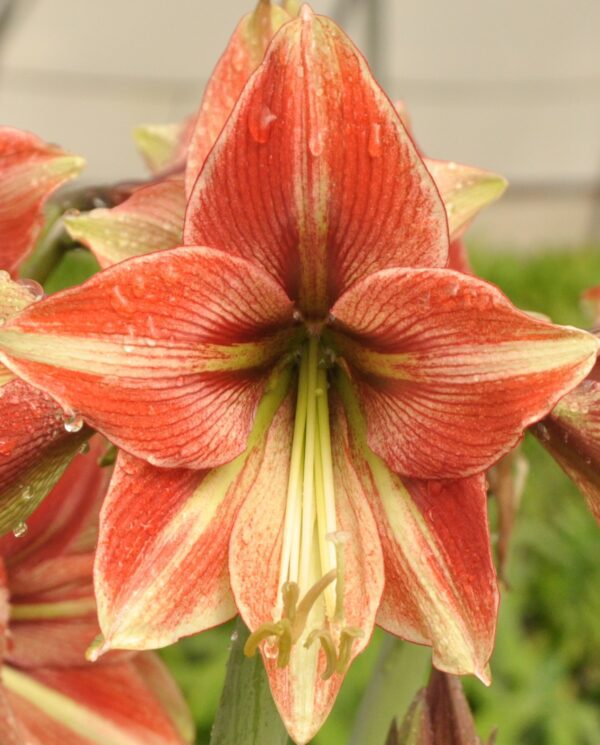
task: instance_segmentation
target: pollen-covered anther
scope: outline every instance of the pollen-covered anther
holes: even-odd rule
[[[278,667],[285,667],[289,662],[292,646],[296,644],[304,632],[311,609],[325,590],[337,577],[337,570],[331,570],[313,585],[298,603],[299,589],[297,584],[293,582],[287,582],[282,586],[283,612],[282,618],[277,622],[266,622],[262,624],[249,636],[244,646],[244,654],[249,657],[254,655],[261,643],[274,637],[274,642],[278,649]]]

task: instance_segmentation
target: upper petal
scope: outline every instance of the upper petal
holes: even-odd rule
[[[418,478],[457,478],[484,470],[517,442],[525,427],[548,412],[557,400],[584,378],[596,359],[598,343],[593,336],[577,329],[556,326],[533,318],[515,309],[500,291],[481,280],[448,270],[390,269],[369,277],[352,287],[338,302],[332,312],[336,320],[332,343],[350,363],[367,421],[369,446],[383,458],[393,471]]]
[[[314,16],[305,5],[300,18],[285,25],[273,40],[264,61],[248,83],[196,183],[189,202],[184,231],[184,243],[204,243],[257,261],[278,280],[308,315],[324,315],[338,295],[360,277],[387,266],[445,266],[449,241],[444,207],[430,177],[392,105],[372,77],[364,58],[338,27],[326,17]]]
[[[92,425],[121,447],[158,465],[203,468],[226,462],[242,451],[273,362],[287,349],[294,332],[291,328],[292,306],[285,294],[267,274],[251,263],[210,249],[195,247],[169,250],[132,259],[100,272],[81,286],[57,294],[28,308],[0,329],[0,346],[10,367],[29,382],[45,389],[64,407],[79,413]]]
[[[169,178],[136,190],[128,199],[112,209],[98,208],[86,213],[64,216],[64,223],[71,237],[89,247],[93,252],[103,268],[135,256],[180,245],[185,207],[184,183],[181,178]]]
[[[32,134],[7,127],[0,127],[0,268],[13,273],[32,248],[43,223],[42,207],[47,197],[64,182],[76,176],[84,166],[83,159],[66,153],[55,146],[49,145]]]
[[[255,10],[245,16],[240,22],[215,68],[207,85],[199,111],[193,124],[188,148],[185,179],[186,193],[189,195],[205,160],[232,109],[234,104],[251,74],[261,62],[266,48],[276,30],[291,17],[281,7],[262,0],[258,0]]]

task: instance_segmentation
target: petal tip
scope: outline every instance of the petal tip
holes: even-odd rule
[[[95,662],[103,655],[111,650],[111,646],[103,635],[101,634],[95,638],[86,651],[85,656],[86,660],[90,662]]]

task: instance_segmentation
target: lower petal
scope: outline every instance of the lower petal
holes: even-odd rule
[[[218,625],[235,615],[236,610],[231,596],[227,560],[231,528],[240,506],[254,479],[253,447],[272,418],[287,387],[289,377],[284,373],[275,387],[268,392],[259,406],[255,426],[251,434],[247,451],[232,462],[210,471],[193,471],[185,469],[159,469],[122,451],[119,455],[109,492],[103,506],[95,569],[95,583],[100,623],[105,639],[101,652],[109,648],[145,649],[165,646],[184,636]]]
[[[275,702],[291,737],[298,743],[307,743],[324,722],[334,702],[349,664],[364,648],[370,639],[383,586],[383,563],[375,524],[349,455],[345,421],[339,404],[334,402],[332,421],[332,445],[336,528],[345,539],[344,578],[344,617],[339,626],[360,630],[361,634],[353,643],[345,667],[324,680],[328,661],[325,653],[316,642],[307,649],[305,645],[311,630],[318,630],[324,622],[324,608],[314,605],[302,635],[292,648],[288,666],[279,667],[267,643],[261,649]],[[236,520],[230,545],[230,566],[232,587],[240,613],[252,631],[279,618],[282,550],[294,415],[294,402],[291,396],[281,406],[260,451],[256,453],[257,465],[256,477]],[[312,556],[312,565],[319,565],[318,557]],[[321,578],[313,571],[313,581]]]
[[[445,671],[458,674],[474,673],[486,682],[490,679],[486,667],[493,648],[499,597],[488,532],[485,480],[482,474],[463,480],[419,481],[400,477],[390,471],[383,461],[367,447],[365,422],[346,382],[340,386],[351,426],[351,446],[354,463],[363,463],[358,472],[371,504],[378,527],[384,555],[386,584],[377,622],[389,631],[411,641],[432,646],[434,665]]]
[[[42,669],[27,673],[8,667],[3,668],[3,676],[12,709],[36,745],[86,745],[91,742],[100,745],[174,745],[192,741],[193,727],[188,717],[183,722],[180,712],[176,721],[172,716],[171,710],[165,706],[165,697],[158,688],[157,671],[148,669],[147,665],[134,660],[123,664],[89,668],[55,669]],[[168,680],[167,672],[161,671],[160,676]]]

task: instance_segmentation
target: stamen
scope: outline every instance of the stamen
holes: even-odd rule
[[[319,640],[326,657],[326,667],[321,676],[322,680],[327,680],[336,672],[337,664],[337,657],[333,640],[330,631],[323,629],[314,629],[308,636],[304,645],[308,649],[317,638]]]
[[[293,624],[296,617],[296,612],[299,595],[299,588],[296,582],[285,582],[282,587],[283,609],[284,617],[288,619]]]
[[[337,672],[341,674],[345,671],[350,661],[352,646],[355,639],[364,637],[364,631],[354,627],[347,627],[341,630],[340,637],[339,650],[336,668]]]
[[[299,604],[296,611],[296,619],[292,631],[292,638],[293,642],[297,641],[300,637],[305,628],[309,613],[318,598],[331,583],[337,578],[337,574],[336,570],[331,570],[313,585],[305,595]]]
[[[267,623],[262,624],[257,630],[250,634],[244,646],[244,656],[251,657],[255,655],[260,643],[272,636],[279,638],[285,633],[281,623]]]
[[[334,619],[337,623],[342,623],[344,619],[344,593],[345,571],[345,550],[344,548],[350,537],[349,533],[345,531],[336,531],[328,534],[326,537],[335,547],[337,578],[335,591],[336,597],[336,601]]]

